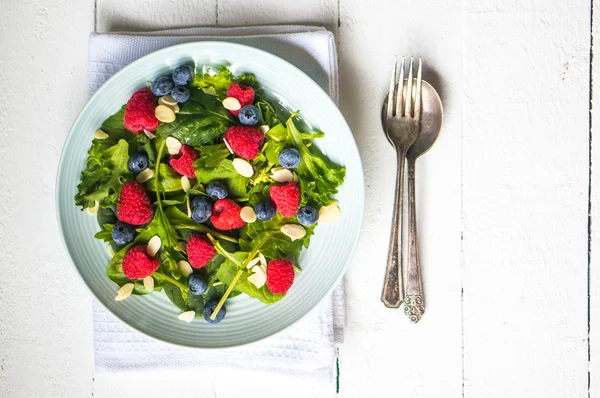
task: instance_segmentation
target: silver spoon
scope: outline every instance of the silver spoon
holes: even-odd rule
[[[441,100],[437,92],[430,84],[422,80],[422,102],[419,135],[407,152],[408,174],[408,210],[409,220],[408,224],[409,230],[406,292],[404,298],[404,312],[414,324],[419,321],[425,309],[418,252],[418,245],[416,219],[415,188],[415,173],[416,159],[428,151],[435,142],[441,130],[443,115],[443,110]],[[386,121],[387,97],[382,108],[381,118],[384,129],[386,129]]]

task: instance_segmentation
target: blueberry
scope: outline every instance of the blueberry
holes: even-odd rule
[[[310,226],[316,223],[318,218],[318,210],[311,206],[306,206],[299,208],[297,214],[298,220],[302,225],[306,226]]]
[[[131,155],[129,159],[128,166],[131,171],[135,173],[139,173],[145,169],[149,166],[149,162],[148,155],[144,152],[139,152]]]
[[[203,279],[201,275],[197,274],[193,274],[189,276],[188,283],[189,292],[194,295],[200,296],[205,293],[208,287],[207,282]]]
[[[301,156],[298,150],[294,148],[286,148],[279,153],[278,160],[280,165],[288,169],[292,168],[296,168],[300,164],[301,160]]]
[[[271,200],[267,199],[262,201],[256,205],[255,210],[256,215],[257,219],[264,221],[272,219],[275,216],[276,208],[274,204]]]
[[[183,103],[189,100],[190,96],[190,92],[189,91],[186,87],[182,86],[175,86],[171,92],[171,97],[172,95],[173,99],[179,103]]]
[[[160,76],[153,81],[151,85],[151,90],[154,95],[159,96],[164,96],[170,94],[174,86],[173,80],[168,76]]]
[[[192,66],[185,64],[179,66],[175,68],[172,74],[172,79],[176,85],[184,86],[188,84],[192,81],[194,72]]]
[[[241,123],[245,125],[250,125],[252,126],[258,124],[260,116],[258,108],[253,105],[247,105],[242,107],[238,115],[238,118]]]
[[[195,196],[191,202],[192,215],[192,219],[198,223],[203,223],[209,220],[212,212],[212,202],[207,198],[203,196]]]
[[[227,197],[228,195],[228,190],[227,188],[222,182],[218,181],[211,181],[206,187],[206,193],[210,196],[216,199],[223,199]]]
[[[113,226],[111,234],[114,241],[116,243],[119,245],[124,245],[130,243],[135,238],[136,234],[135,228],[132,225],[119,221]]]
[[[226,312],[225,304],[222,306],[214,320],[210,319],[211,315],[216,308],[218,304],[219,300],[210,300],[205,304],[204,311],[204,319],[208,322],[213,324],[221,322],[225,316]]]

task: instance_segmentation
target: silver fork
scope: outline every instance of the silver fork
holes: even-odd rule
[[[404,285],[402,267],[402,230],[404,174],[405,159],[408,150],[418,137],[421,109],[422,63],[420,58],[417,73],[416,89],[413,94],[413,59],[411,58],[408,77],[405,82],[404,75],[405,63],[403,57],[399,76],[397,76],[397,60],[395,58],[388,96],[384,130],[388,139],[396,150],[397,162],[396,188],[391,232],[385,280],[381,299],[386,306],[392,308],[400,308],[404,295]]]

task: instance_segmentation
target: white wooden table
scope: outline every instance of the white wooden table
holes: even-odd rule
[[[591,20],[591,1],[481,0],[411,2],[404,0],[259,0],[243,2],[232,0],[56,0],[0,0],[0,223],[3,239],[0,261],[0,397],[52,397],[123,396],[130,390],[145,396],[170,396],[173,381],[150,380],[138,386],[120,386],[94,380],[90,295],[71,266],[58,235],[54,205],[54,181],[59,154],[68,129],[87,98],[86,72],[87,40],[90,31],[143,30],[186,26],[302,23],[323,25],[337,34],[341,71],[341,108],[353,130],[363,159],[367,190],[366,220],[361,240],[346,280],[347,306],[346,340],[340,352],[340,397],[358,397],[600,397],[600,187],[599,100],[592,93],[600,88],[600,66],[590,39],[600,30],[600,13]],[[392,204],[395,161],[393,152],[380,129],[379,112],[394,55],[422,55],[430,78],[440,91],[445,109],[443,133],[434,148],[420,161],[417,179],[419,221],[427,312],[419,325],[411,325],[400,311],[385,309],[379,299],[386,259]],[[187,390],[190,396],[225,398],[216,379],[195,381]],[[285,392],[261,397],[289,396]]]

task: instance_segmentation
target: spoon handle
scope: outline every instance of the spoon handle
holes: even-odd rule
[[[421,272],[419,260],[415,197],[415,168],[416,158],[410,157],[407,159],[408,167],[408,249],[407,280],[406,294],[404,297],[404,312],[409,318],[411,322],[416,323],[420,320],[425,310],[425,305],[421,277]]]
[[[386,307],[393,308],[399,308],[402,303],[402,299],[404,295],[402,267],[402,227],[404,175],[404,169],[406,154],[406,150],[397,149],[397,168],[395,196],[392,224],[386,271],[383,290],[381,298]]]

